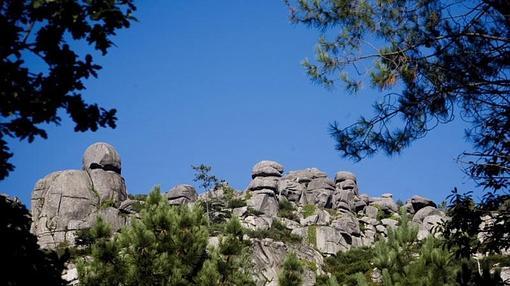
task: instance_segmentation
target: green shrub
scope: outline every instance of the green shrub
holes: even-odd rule
[[[339,285],[344,285],[353,286],[357,285],[357,280],[356,273],[361,273],[368,276],[372,268],[370,262],[374,255],[373,249],[366,247],[361,247],[357,248],[352,248],[346,252],[340,252],[335,256],[329,257],[325,259],[325,263],[324,270],[332,274],[335,278]]]
[[[303,207],[303,214],[304,218],[306,218],[314,214],[316,210],[316,206],[311,204],[308,204]]]
[[[280,200],[279,205],[278,216],[281,217],[296,221],[300,220],[299,219],[297,215],[295,213],[296,208],[292,205],[292,203],[285,199],[281,199],[283,200]]]
[[[249,237],[261,239],[266,238],[270,238],[276,241],[279,241],[291,243],[298,243],[302,240],[300,236],[291,233],[291,230],[287,229],[282,223],[276,220],[272,224],[270,228],[266,230],[258,229],[260,230],[248,230],[247,233]]]
[[[317,231],[316,226],[314,225],[312,225],[308,227],[307,232],[307,242],[313,246],[316,247],[317,245],[316,239]]]
[[[283,286],[298,286],[302,285],[303,279],[303,266],[300,261],[294,253],[289,253],[286,258],[282,267],[282,269],[278,277],[278,285]]]

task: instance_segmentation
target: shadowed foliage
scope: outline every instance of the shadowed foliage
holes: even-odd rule
[[[129,27],[133,19],[132,13],[136,8],[131,0],[107,1],[31,0],[0,0],[0,115],[2,119],[0,123],[0,180],[5,178],[15,167],[8,161],[12,156],[6,141],[6,137],[26,139],[31,143],[36,137],[47,138],[47,134],[43,128],[44,124],[53,123],[58,125],[61,121],[59,110],[65,111],[75,123],[75,131],[83,132],[88,130],[95,131],[100,127],[116,127],[116,109],[107,110],[95,104],[88,104],[82,99],[81,92],[85,89],[84,80],[96,76],[101,67],[93,62],[93,53],[105,55],[113,44],[111,38],[120,29]],[[89,48],[88,54],[84,48]],[[84,50],[83,55],[78,54]]]

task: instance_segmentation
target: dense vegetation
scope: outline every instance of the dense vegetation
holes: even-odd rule
[[[119,233],[112,236],[108,226],[100,221],[90,231],[93,243],[90,247],[91,259],[81,258],[78,263],[79,276],[81,285],[249,285],[253,284],[250,272],[250,264],[247,258],[248,243],[243,240],[243,230],[237,218],[230,219],[225,226],[218,247],[207,248],[209,235],[207,221],[203,210],[199,207],[177,206],[169,206],[157,188],[149,194],[141,211],[139,219],[133,219],[131,225],[125,228]]]

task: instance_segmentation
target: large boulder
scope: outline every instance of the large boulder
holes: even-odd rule
[[[313,180],[313,179],[322,178],[327,178],[327,174],[320,170],[316,168],[309,168],[301,170],[291,171],[290,171],[287,176],[284,177],[290,179],[297,181],[298,183],[302,183],[306,184]]]
[[[354,195],[358,195],[359,193],[356,176],[353,173],[345,171],[341,171],[336,173],[335,178],[335,183],[337,188],[341,190],[347,190],[353,192]]]
[[[107,202],[111,205],[119,207],[121,202],[127,199],[127,191],[125,183],[124,178],[117,173],[113,171],[106,171],[102,169],[90,169],[88,173],[92,181],[94,190],[98,195],[101,202]]]
[[[329,226],[309,226],[315,228],[316,236],[316,246],[319,251],[324,254],[329,255],[336,255],[340,251],[347,251],[350,247],[349,243],[344,238],[349,236],[347,234]]]
[[[316,205],[320,207],[329,207],[331,200],[331,195],[334,190],[334,183],[327,178],[317,178],[310,181],[302,197],[301,202],[303,204],[311,204]]]
[[[431,206],[427,206],[417,211],[414,215],[412,220],[413,222],[421,224],[423,221],[425,217],[432,215],[439,215],[444,216],[444,213],[437,209]]]
[[[255,177],[250,183],[247,190],[251,191],[265,189],[269,189],[275,192],[277,191],[278,185],[278,178],[276,177]]]
[[[112,224],[115,230],[126,223],[126,219],[122,218],[118,209],[127,198],[127,191],[125,182],[121,175],[121,163],[119,154],[112,146],[106,143],[95,143],[87,148],[83,157],[83,170],[68,170],[51,173],[36,183],[32,195],[32,231],[38,238],[39,244],[45,248],[53,248],[62,243],[74,244],[74,237],[77,230],[91,227],[99,215]]]
[[[425,207],[430,206],[435,208],[437,207],[435,203],[431,200],[427,198],[417,195],[416,195],[412,197],[411,198],[409,202],[410,202],[413,208],[414,212],[416,212],[421,209]]]
[[[259,177],[266,177],[270,176],[277,177],[281,177],[282,174],[284,169],[282,165],[274,161],[265,160],[258,162],[252,169],[252,178]]]
[[[354,194],[351,190],[336,189],[332,194],[332,198],[331,200],[332,204],[332,208],[337,209],[341,208],[345,208],[345,205],[347,205],[349,210],[350,208],[351,210],[351,206],[354,202]]]
[[[370,205],[377,206],[382,210],[387,213],[397,213],[398,211],[398,205],[394,202],[395,201],[391,198],[385,197],[387,198],[372,198],[372,203],[371,201]]]
[[[299,202],[300,199],[305,189],[304,185],[290,179],[281,179],[278,183],[278,193],[289,201],[294,202]]]
[[[99,142],[91,145],[87,148],[83,156],[83,170],[95,169],[99,169],[108,170],[116,172],[120,174],[121,172],[121,160],[120,156],[113,146],[109,144],[101,142]]]
[[[278,213],[279,206],[278,202],[272,190],[266,190],[259,190],[252,192],[251,197],[247,201],[247,205],[252,208],[256,211],[264,214],[270,216],[274,216]]]
[[[165,194],[165,196],[170,204],[175,205],[184,204],[194,202],[198,199],[198,195],[195,188],[193,186],[184,184],[181,184],[174,187]]]
[[[39,242],[42,247],[56,247],[59,243],[66,242],[73,243],[74,236],[72,232],[78,229],[81,224],[87,222],[90,215],[97,210],[100,202],[100,198],[98,193],[94,191],[93,185],[89,176],[86,172],[77,170],[69,170],[51,174],[35,185],[33,200],[36,204],[33,219],[32,232],[39,238]],[[38,189],[44,185],[47,189],[46,190]],[[38,198],[42,193],[44,193],[44,197]]]

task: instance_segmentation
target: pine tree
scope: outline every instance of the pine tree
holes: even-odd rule
[[[208,256],[206,250],[208,235],[206,219],[201,209],[184,206],[170,206],[161,195],[157,187],[148,197],[140,214],[140,220],[136,219],[119,234],[110,239],[105,237],[98,239],[92,247],[92,260],[82,259],[79,264],[79,270],[80,280],[83,285],[192,285],[195,277],[202,268]]]
[[[196,278],[197,284],[202,286],[213,285],[223,285],[227,286],[244,285],[255,285],[251,273],[251,264],[249,258],[249,244],[243,239],[244,231],[237,217],[232,217],[225,226],[223,236],[221,239],[218,248],[211,249],[211,258],[204,265],[203,269]]]
[[[278,278],[278,284],[281,286],[297,286],[302,285],[303,279],[302,274],[304,270],[302,264],[294,253],[289,253],[285,259],[283,265],[282,270]]]

